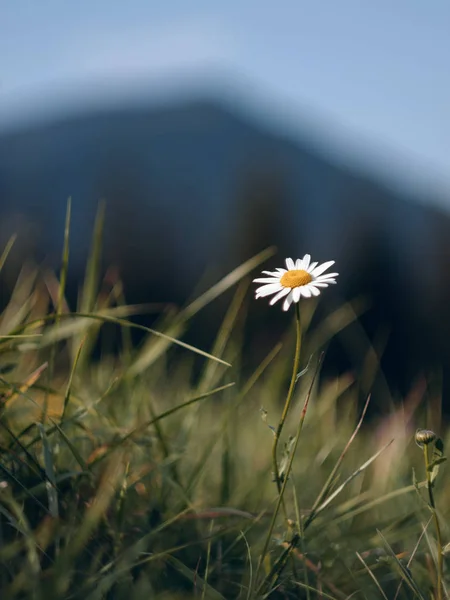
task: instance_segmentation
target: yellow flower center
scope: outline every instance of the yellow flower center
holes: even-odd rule
[[[306,285],[312,281],[312,277],[307,271],[303,270],[290,270],[283,274],[280,280],[280,284],[284,287],[289,288],[294,288]]]

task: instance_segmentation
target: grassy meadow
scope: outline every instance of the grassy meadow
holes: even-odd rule
[[[242,370],[242,311],[251,309],[254,286],[251,282],[273,251],[263,251],[181,309],[128,305],[119,279],[106,284],[99,270],[101,215],[98,220],[91,253],[77,307],[67,307],[65,291],[69,258],[69,209],[60,273],[54,274],[23,267],[0,319],[0,599],[35,599],[112,600],[274,598],[387,600],[445,598],[450,580],[446,555],[450,493],[442,450],[449,432],[439,418],[439,393],[419,382],[408,397],[396,400],[386,412],[363,419],[372,383],[378,367],[375,352],[367,342],[365,367],[357,377],[347,374],[335,379],[320,378],[320,364],[329,340],[358,317],[358,308],[349,302],[316,326],[310,326],[317,300],[301,301],[302,337],[300,361],[290,405],[281,432],[279,427],[291,376],[296,339],[294,310],[286,317],[286,334],[251,374]],[[226,291],[234,293],[223,322],[209,324],[217,332],[212,348],[199,349],[182,342],[193,318]],[[158,309],[154,330],[134,323],[134,316]],[[107,352],[108,331],[121,341],[119,352]],[[14,243],[13,237],[0,258],[2,268]],[[133,331],[141,329],[142,341],[134,343]],[[433,429],[439,437],[423,431],[415,438],[416,429]]]

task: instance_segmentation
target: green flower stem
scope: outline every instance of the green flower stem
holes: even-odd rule
[[[438,554],[437,575],[437,600],[442,600],[442,593],[443,587],[442,583],[443,575],[443,566],[442,539],[439,521],[435,505],[433,490],[433,483],[431,478],[432,474],[429,468],[430,464],[429,457],[429,452],[430,444],[424,444],[423,446],[424,458],[430,507],[432,514],[437,536],[437,550]]]
[[[272,458],[274,475],[279,495],[281,492],[282,484],[279,473],[277,456],[278,444],[291,404],[296,383],[299,369],[301,345],[301,340],[302,336],[300,314],[299,303],[295,303],[296,319],[296,344],[292,375],[290,385],[284,407],[282,415],[274,434],[274,438],[272,450]]]
[[[301,339],[302,335],[301,326],[299,303],[295,303],[296,319],[296,346],[291,380],[282,415],[274,434],[274,439],[272,449],[272,458],[274,475],[279,497],[273,515],[262,553],[260,557],[256,577],[257,580],[260,568],[264,561],[281,504],[287,520],[287,516],[283,501],[284,488],[279,473],[277,455],[278,443],[291,405],[299,368],[301,344]]]
[[[268,538],[269,541],[274,527],[276,518],[285,490],[286,485],[292,469],[294,459],[298,445],[311,395],[316,378],[323,360],[323,352],[319,360],[306,397],[298,425],[293,449],[292,449],[279,497],[269,529],[269,534]],[[289,553],[285,552],[273,567],[271,572],[265,579],[257,590],[257,594],[261,592],[264,588],[266,583],[270,583],[273,576],[276,575],[279,577],[286,563],[286,559],[292,549],[296,547],[299,541],[303,539],[303,535],[304,529],[302,525],[301,519],[299,519],[298,526],[300,531],[294,535],[290,543]],[[268,549],[266,545],[265,551]]]

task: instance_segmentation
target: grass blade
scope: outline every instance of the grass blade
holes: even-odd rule
[[[45,429],[41,423],[38,423],[38,427],[40,432],[43,444],[44,460],[44,464],[46,476],[46,484],[48,496],[48,503],[50,515],[54,518],[58,518],[59,514],[58,505],[58,495],[55,475],[55,471],[52,451],[49,444],[45,431]]]
[[[15,235],[11,236],[6,245],[0,257],[0,272],[1,272],[9,254],[17,238],[17,237],[16,233]]]
[[[202,591],[202,598],[206,598],[212,600],[225,600],[225,597],[216,590],[196,573],[190,569],[179,560],[172,556],[168,555],[165,560],[168,562],[189,581],[192,583],[196,592]]]
[[[137,434],[144,431],[149,427],[171,415],[189,406],[220,392],[233,386],[235,384],[232,382],[190,399],[181,404],[174,407],[162,413],[137,427],[124,436],[119,440],[114,443],[114,448],[118,447],[125,443],[128,440],[132,438]],[[105,454],[103,454],[93,460],[91,464],[95,464],[104,458]]]
[[[391,440],[356,470],[334,491],[322,504],[318,506],[313,517],[314,518],[324,510],[343,490],[353,479],[359,475],[371,464],[392,444],[394,440]],[[311,523],[313,519],[309,518],[305,523],[305,527]]]
[[[356,552],[356,555],[360,561],[363,565],[365,569],[368,573],[372,580],[373,580],[381,595],[385,600],[389,600],[388,599],[382,588],[380,584],[373,573],[370,569],[367,564],[359,553],[360,552]]]
[[[395,553],[381,532],[377,528],[377,532],[386,548],[391,559],[397,570],[404,581],[414,594],[420,600],[426,600],[426,597],[422,593],[420,589],[414,580],[409,570],[405,568],[401,561],[397,557]]]

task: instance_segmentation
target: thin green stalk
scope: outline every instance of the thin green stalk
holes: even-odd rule
[[[430,506],[437,536],[437,600],[443,600],[442,592],[443,588],[442,584],[443,574],[443,566],[442,539],[440,526],[435,504],[433,490],[432,473],[430,469],[429,452],[429,444],[423,444],[423,449],[428,493]]]
[[[271,537],[280,507],[282,506],[287,521],[287,515],[283,500],[284,487],[279,474],[277,454],[279,440],[291,405],[297,379],[299,368],[301,345],[301,339],[302,335],[301,326],[299,303],[295,303],[296,319],[296,344],[291,381],[281,417],[277,427],[274,433],[274,437],[272,449],[272,459],[274,475],[278,493],[278,500],[264,545],[262,553],[259,560],[255,580],[257,581],[260,569],[266,555],[270,542]],[[285,477],[289,474],[286,472]]]
[[[306,397],[300,417],[295,438],[294,446],[291,452],[281,490],[275,510],[269,527],[269,531],[259,565],[263,562],[275,524],[276,519],[293,465],[293,463],[299,441],[314,385],[322,363],[324,354],[322,353],[320,357]],[[289,555],[290,550],[288,554],[283,554],[283,560],[279,559],[276,564],[257,590],[257,594],[261,592],[264,587],[274,574],[280,574],[284,568],[285,562],[284,557]],[[296,547],[300,539],[300,533],[294,535],[290,543],[292,548]],[[299,525],[299,531],[304,531],[300,520]]]
[[[302,336],[301,325],[299,303],[295,303],[296,319],[296,344],[293,367],[290,385],[282,414],[282,415],[274,434],[274,438],[272,450],[272,459],[275,479],[279,495],[281,493],[282,483],[279,474],[277,455],[278,443],[291,405],[299,368],[301,345],[301,338]]]

